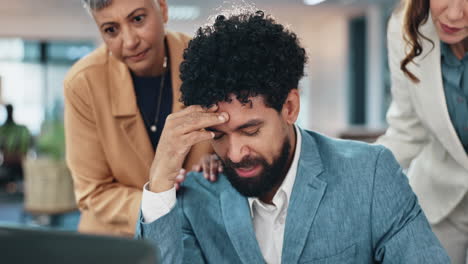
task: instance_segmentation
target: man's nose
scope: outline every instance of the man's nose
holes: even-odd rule
[[[249,147],[244,144],[234,137],[230,139],[228,152],[227,155],[230,160],[234,163],[238,163],[242,161],[244,157],[248,156],[250,154],[250,150]]]

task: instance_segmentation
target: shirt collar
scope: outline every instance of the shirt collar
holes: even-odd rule
[[[462,63],[462,60],[465,60],[468,58],[468,56],[467,54],[460,60],[457,58],[451,49],[449,45],[441,41],[441,56],[444,63],[451,66],[460,66]]]
[[[301,142],[302,138],[301,133],[297,125],[293,125],[296,133],[296,143],[294,155],[293,160],[289,169],[286,176],[277,192],[273,198],[274,202],[282,192],[286,194],[286,200],[284,204],[287,206],[289,199],[291,195],[298,169],[299,158],[301,151]],[[249,197],[248,199],[251,216],[253,217],[253,206],[254,202],[263,203],[256,197]]]

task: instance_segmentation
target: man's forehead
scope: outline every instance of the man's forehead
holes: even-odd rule
[[[217,112],[234,111],[243,111],[241,112],[249,111],[262,108],[262,107],[266,107],[263,96],[248,97],[246,102],[242,102],[237,99],[236,95],[232,95],[228,98],[230,99],[229,101],[217,102],[218,108]]]
[[[244,127],[255,126],[261,124],[263,124],[268,117],[267,116],[272,114],[268,111],[277,111],[272,108],[268,107],[265,105],[263,97],[259,96],[253,97],[249,97],[249,101],[246,103],[240,102],[235,96],[230,98],[230,101],[224,101],[218,103],[218,113],[225,112],[229,115],[229,119],[227,123],[217,126],[211,127],[207,130],[228,132],[229,131],[235,131],[240,128]]]

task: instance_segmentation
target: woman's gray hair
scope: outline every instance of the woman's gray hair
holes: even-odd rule
[[[81,0],[85,9],[91,14],[91,11],[97,11],[107,7],[111,5],[113,1],[114,0]],[[156,0],[153,0],[153,2],[156,2]]]
[[[84,7],[89,11],[95,10],[99,10],[104,8],[108,6],[112,3],[112,0],[82,0]]]

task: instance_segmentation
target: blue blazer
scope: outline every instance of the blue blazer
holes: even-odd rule
[[[383,147],[356,142],[332,139],[313,132],[302,130],[302,145],[297,174],[289,204],[285,227],[282,254],[282,263],[344,264],[349,263],[450,263],[449,258],[433,233],[404,174],[390,151]],[[141,215],[136,231],[136,237],[153,242],[160,252],[165,263],[265,263],[255,235],[247,199],[235,190],[223,175],[214,183],[206,181],[200,173],[191,173],[178,194],[177,204],[171,212],[150,224],[144,224]]]

